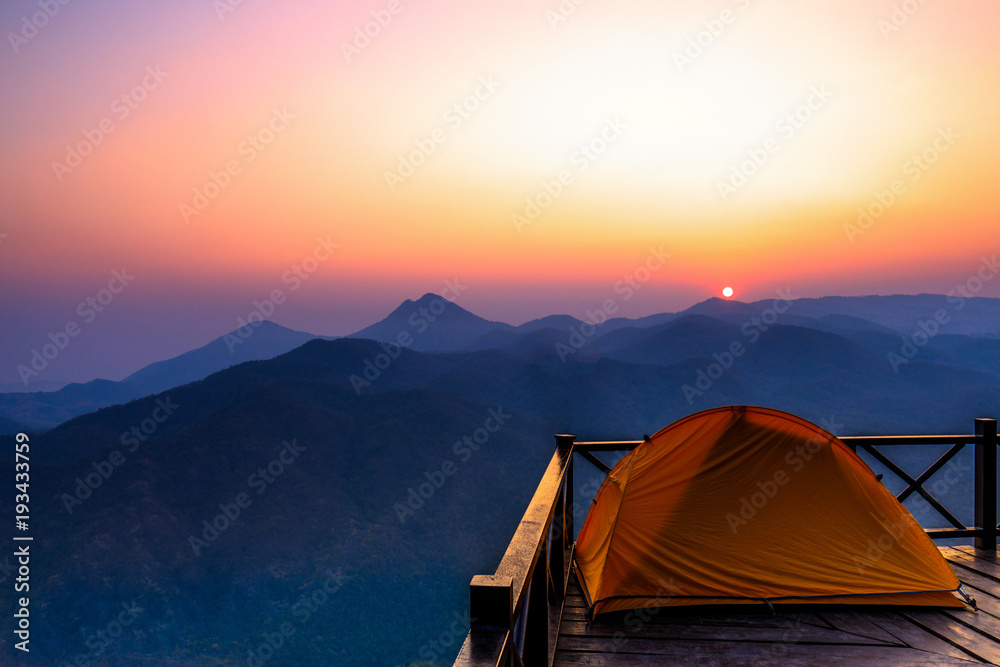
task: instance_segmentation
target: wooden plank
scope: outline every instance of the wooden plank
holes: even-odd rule
[[[953,565],[960,565],[965,568],[974,570],[996,580],[1000,583],[1000,564],[982,556],[975,554],[973,547],[968,547],[968,551],[963,547],[940,547],[942,554],[949,563]]]
[[[996,649],[1000,649],[1000,620],[994,615],[982,612],[978,614],[965,612],[958,610],[942,610],[942,614],[955,621],[970,627],[974,629],[985,637],[972,648],[988,643]]]
[[[959,545],[954,547],[942,547],[942,549],[948,548],[953,549],[995,564],[1000,564],[1000,557],[998,557],[996,552],[981,549],[977,549],[970,545]]]
[[[634,610],[632,614],[645,613],[651,616],[628,616],[629,612],[600,616],[593,622],[585,622],[585,603],[575,578],[571,581],[554,665],[724,664],[841,665],[867,664],[896,665],[969,665],[980,661],[1000,664],[1000,558],[989,552],[978,551],[971,547],[941,547],[941,552],[980,604],[981,614],[957,610],[861,611],[849,608],[843,610],[826,608],[818,612],[785,611],[778,616],[734,613],[734,609],[705,607]]]
[[[902,641],[871,621],[867,616],[854,611],[832,611],[822,613],[821,616],[836,629],[862,637],[876,640],[886,643],[904,645]]]
[[[801,623],[779,628],[742,626],[738,625],[726,626],[643,624],[638,622],[629,626],[618,623],[588,623],[572,621],[562,623],[560,645],[564,646],[562,639],[566,637],[602,639],[612,645],[619,638],[635,638],[665,640],[697,640],[780,643],[806,643],[888,645],[902,646],[902,644],[890,636],[888,641],[880,640],[831,629],[817,627]]]
[[[565,650],[560,650],[556,656],[555,665],[672,665],[766,665],[779,664],[783,667],[810,667],[872,665],[886,667],[895,665],[949,667],[968,667],[976,663],[970,659],[959,659],[896,646],[883,646],[776,644],[743,642],[687,641],[666,641],[622,639],[609,651],[605,640],[566,638]]]
[[[793,612],[785,611],[779,604],[778,609],[778,618],[785,618],[791,622],[805,624],[827,629],[837,629],[825,619],[823,615],[815,612],[797,611]]]
[[[619,666],[624,667],[676,665],[704,665],[734,667],[757,667],[761,665],[779,664],[783,667],[854,667],[874,664],[883,667],[970,667],[981,663],[920,653],[909,649],[894,649],[896,653],[889,655],[870,656],[866,659],[855,656],[801,654],[791,651],[776,659],[769,655],[710,655],[700,652],[693,654],[682,653],[678,656],[665,658],[661,655],[646,655],[624,654],[610,656],[602,654],[569,652],[557,655],[554,665],[558,667],[602,667]]]
[[[867,620],[875,624],[910,647],[938,655],[960,659],[971,660],[970,656],[949,643],[929,632],[924,628],[915,624],[901,614],[886,612],[879,613],[865,614]]]
[[[912,622],[923,627],[940,638],[954,645],[964,652],[981,661],[997,665],[1000,660],[1000,644],[967,625],[939,612],[908,611],[901,614]],[[969,616],[976,617],[975,613],[969,612]]]
[[[558,643],[562,622],[562,616],[564,609],[562,603],[550,604],[548,610],[549,614],[547,628],[547,649],[546,654],[548,659],[547,664],[551,666]]]
[[[954,562],[961,563],[967,567],[996,576],[1000,573],[1000,561],[994,556],[989,556],[980,549],[976,549],[972,547],[956,546],[958,547],[939,547],[941,554],[949,563]]]

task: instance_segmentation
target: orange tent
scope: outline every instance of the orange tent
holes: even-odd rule
[[[578,575],[591,612],[600,613],[642,607],[707,604],[812,603],[888,604],[963,607],[955,595],[961,584],[923,529],[851,449],[829,432],[793,415],[765,408],[734,406],[703,411],[675,422],[641,444],[614,467],[601,486],[577,539],[575,554]]]

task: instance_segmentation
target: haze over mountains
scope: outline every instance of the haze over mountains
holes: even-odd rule
[[[34,506],[39,586],[33,616],[43,660],[50,662],[106,657],[121,664],[247,664],[286,622],[291,630],[267,665],[359,665],[450,664],[466,626],[467,586],[471,575],[493,570],[553,449],[552,433],[573,432],[583,439],[635,439],[697,410],[728,404],[756,404],[785,409],[844,434],[970,432],[974,417],[995,416],[1000,402],[1000,299],[969,299],[959,308],[943,296],[771,300],[749,304],[711,299],[681,312],[633,320],[553,316],[515,326],[485,320],[440,297],[429,294],[405,303],[383,320],[345,339],[324,340],[267,322],[237,343],[225,336],[196,351],[148,367],[119,383],[97,381],[49,393],[0,395],[0,430],[48,420],[32,437]],[[91,637],[132,601],[141,611],[132,631],[97,654]],[[959,484],[940,496],[963,519],[971,510]],[[903,466],[919,474],[922,453],[903,456]],[[591,478],[581,469],[578,486]]]
[[[353,334],[350,338],[366,338],[401,345],[416,351],[450,352],[468,350],[503,349],[531,356],[557,354],[561,359],[605,357],[641,363],[676,363],[721,352],[727,343],[754,340],[769,326],[797,326],[835,334],[889,360],[894,353],[897,368],[909,364],[904,352],[918,350],[915,360],[995,373],[1000,372],[1000,299],[935,295],[907,295],[797,299],[788,294],[788,308],[782,313],[773,312],[774,300],[745,303],[712,298],[679,313],[664,313],[636,319],[610,317],[601,310],[588,311],[584,320],[567,315],[552,315],[517,326],[486,320],[439,296],[429,293],[415,301],[407,300],[384,319]],[[264,321],[227,334],[198,349],[145,367],[121,381],[98,380],[68,385],[56,391],[0,394],[0,432],[49,429],[77,415],[204,378],[217,371],[245,361],[270,359],[319,336]],[[689,328],[663,334],[665,324],[698,315],[742,328],[747,332],[715,332],[716,349],[691,344],[682,334],[699,336]],[[905,348],[904,337],[911,337],[912,348]],[[755,325],[751,319],[774,316]]]

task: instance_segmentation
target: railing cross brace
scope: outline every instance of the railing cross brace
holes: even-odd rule
[[[887,457],[872,446],[868,445],[863,445],[863,449],[869,453],[909,485],[915,487],[918,492],[928,503],[956,528],[965,528],[965,525],[956,518],[935,498],[921,486],[917,484],[915,479],[913,478]]]

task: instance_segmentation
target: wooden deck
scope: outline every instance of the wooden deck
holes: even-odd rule
[[[1000,562],[997,558],[997,452],[997,419],[975,419],[975,435],[854,436],[841,438],[849,448],[868,452],[908,485],[897,497],[898,502],[918,492],[952,527],[926,531],[932,539],[971,538],[981,550],[965,547],[940,549],[983,610],[937,610],[925,608],[820,606],[781,607],[773,616],[754,605],[728,610],[690,607],[661,610],[635,610],[586,622],[584,603],[570,567],[577,521],[585,516],[590,497],[575,500],[574,459],[588,462],[606,474],[610,468],[594,453],[631,451],[644,441],[577,442],[573,434],[556,434],[556,450],[495,572],[475,575],[469,584],[471,627],[454,663],[455,667],[543,667],[555,665],[878,665],[882,666],[1000,664]],[[974,450],[973,485],[974,525],[966,525],[941,505],[925,486],[958,452],[970,445]],[[918,477],[912,477],[887,456],[884,448],[950,444],[949,449]]]
[[[694,608],[663,610],[635,610],[586,621],[585,605],[574,573],[569,582],[554,658],[554,665],[767,665],[798,666],[839,665],[878,665],[882,666],[1000,664],[1000,561],[995,552],[980,551],[969,547],[941,547],[941,551],[980,608],[980,613],[958,609],[938,610],[879,607],[875,612],[860,608],[813,607],[778,608],[776,617],[762,610],[738,615]]]

